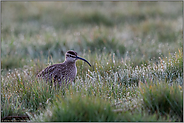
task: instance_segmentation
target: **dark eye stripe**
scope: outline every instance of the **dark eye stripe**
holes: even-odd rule
[[[75,56],[69,55],[66,56],[70,57],[75,58]]]

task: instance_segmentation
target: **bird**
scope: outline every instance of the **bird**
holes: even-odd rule
[[[76,61],[78,60],[82,60],[86,62],[91,68],[91,65],[86,59],[82,58],[77,55],[77,52],[76,52],[72,50],[68,50],[65,54],[65,61],[62,63],[52,65],[47,67],[38,73],[37,76],[38,78],[42,78],[42,79],[46,80],[46,82],[50,81],[51,83],[54,82],[54,86],[55,85],[59,84],[59,86],[65,85],[74,81],[75,77],[77,73]]]

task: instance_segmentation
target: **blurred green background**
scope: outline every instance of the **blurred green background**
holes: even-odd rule
[[[64,53],[68,50],[72,49],[77,51],[80,56],[85,52],[88,53],[103,53],[101,52],[110,53],[114,53],[119,58],[130,59],[133,66],[149,63],[150,60],[154,62],[158,60],[158,57],[163,57],[168,56],[169,53],[173,53],[179,49],[182,45],[182,2],[2,2],[2,29],[1,52],[1,65],[2,69],[8,69],[22,67],[25,65],[29,65],[30,60],[39,59],[44,63],[48,62],[48,58],[52,57],[54,62],[62,62],[64,59]]]

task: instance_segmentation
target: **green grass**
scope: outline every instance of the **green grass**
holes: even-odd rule
[[[123,63],[119,63],[113,64],[113,56],[107,60],[107,58],[105,55],[101,58],[108,62],[108,60],[112,62],[111,65],[105,65],[102,67],[99,65],[101,61],[98,60],[98,58],[95,58],[96,65],[94,65],[94,71],[88,70],[84,67],[88,65],[86,65],[82,62],[77,62],[82,64],[77,68],[79,69],[78,74],[82,74],[78,76],[73,84],[68,87],[60,87],[62,88],[55,87],[42,81],[39,81],[35,79],[36,74],[42,67],[40,63],[35,63],[39,66],[34,65],[33,67],[29,68],[24,68],[12,71],[9,74],[2,76],[2,86],[1,90],[2,105],[7,107],[6,99],[12,97],[8,104],[19,105],[19,102],[21,102],[21,106],[13,110],[13,113],[19,114],[23,112],[24,116],[28,112],[38,114],[44,109],[46,108],[49,102],[54,105],[53,101],[59,97],[64,99],[68,97],[68,95],[79,94],[83,96],[87,96],[91,97],[95,96],[99,97],[104,100],[107,100],[110,104],[116,105],[114,108],[119,110],[119,108],[125,112],[129,112],[134,113],[142,111],[142,106],[145,105],[142,101],[142,96],[139,95],[138,87],[139,81],[142,81],[152,79],[146,83],[161,81],[159,82],[164,83],[165,80],[164,75],[167,73],[166,70],[162,70],[162,65],[156,65],[152,64],[152,66],[144,66],[136,68],[133,68],[129,65],[124,65],[124,70],[120,65]],[[175,80],[169,79],[167,84],[163,86],[167,90],[166,94],[170,92],[169,83],[176,83],[181,90],[182,86],[180,86],[182,80],[177,79]],[[180,104],[180,108],[183,100],[180,96],[182,92],[181,93],[178,89],[174,89],[179,91],[179,93],[173,93],[176,95],[169,95],[175,105],[175,98],[180,99]],[[11,110],[8,110],[5,108],[1,117],[8,115],[12,115]],[[154,95],[160,95],[160,91],[163,92],[162,86],[158,86],[161,87],[159,91],[154,90]],[[144,117],[140,116],[140,121],[142,121]],[[153,103],[146,102],[148,106]],[[18,98],[18,102],[13,101]],[[149,92],[149,86],[148,89],[144,89]],[[182,112],[180,109],[179,111],[180,115]],[[164,108],[168,109],[168,105]],[[119,64],[119,67],[115,66]],[[154,102],[153,105],[157,105]],[[155,66],[157,68],[155,71]],[[162,100],[160,102],[162,105]],[[119,103],[118,105],[115,103]],[[160,115],[159,113],[156,115]],[[124,119],[121,120],[124,121]]]
[[[30,119],[25,119],[28,121],[133,121],[183,121],[183,65],[182,6],[181,2],[49,2],[2,2],[2,28],[1,51],[1,118],[5,118],[8,116],[29,116]],[[55,87],[41,80],[37,80],[36,76],[41,70],[50,65],[64,61],[64,55],[67,50],[74,50],[82,57],[86,59],[91,63],[92,68],[82,61],[77,61],[77,75],[73,83],[65,87]]]
[[[64,99],[60,98],[56,100],[53,104],[54,105],[49,105],[45,111],[38,116],[34,117],[33,117],[29,114],[33,121],[37,121],[56,122],[64,122],[69,121],[74,122],[78,121],[83,122],[97,122],[120,121],[165,121],[169,121],[167,115],[166,118],[157,118],[156,115],[148,116],[145,112],[141,114],[136,113],[132,115],[130,112],[124,112],[118,113],[117,110],[113,110],[113,109],[108,101],[102,100],[101,98],[94,96],[85,96],[79,95],[73,94],[75,95],[70,95],[66,98]]]
[[[115,115],[112,110],[110,104],[111,103],[102,102],[105,101],[101,99],[96,97],[87,96],[83,96],[79,95],[80,96],[74,95],[70,96],[67,97],[69,98],[64,99],[64,100],[60,98],[54,103],[53,104],[55,105],[50,106],[40,119],[41,121],[54,122],[58,122],[65,121],[63,122],[70,121],[74,122],[79,121],[93,121],[91,122],[98,121],[115,121]],[[37,120],[38,119],[34,120],[37,121]]]
[[[143,102],[144,107],[148,109],[150,112],[151,113],[157,112],[158,113],[161,115],[169,114],[173,117],[175,117],[181,120],[183,119],[183,95],[182,88],[181,86],[174,83],[171,85],[167,85],[169,84],[164,82],[160,81],[162,82],[157,82],[155,83],[151,82],[144,84],[140,83],[140,89],[141,95],[143,99],[144,104]]]

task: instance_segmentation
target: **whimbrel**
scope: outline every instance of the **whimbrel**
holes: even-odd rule
[[[49,66],[41,71],[37,76],[39,78],[41,78],[47,81],[54,82],[55,86],[57,83],[58,82],[61,87],[62,84],[66,84],[69,83],[73,81],[77,73],[76,61],[79,59],[84,61],[88,63],[90,67],[91,65],[86,59],[79,57],[75,51],[70,50],[66,52],[65,57],[65,61],[63,62],[64,63],[56,64]]]

